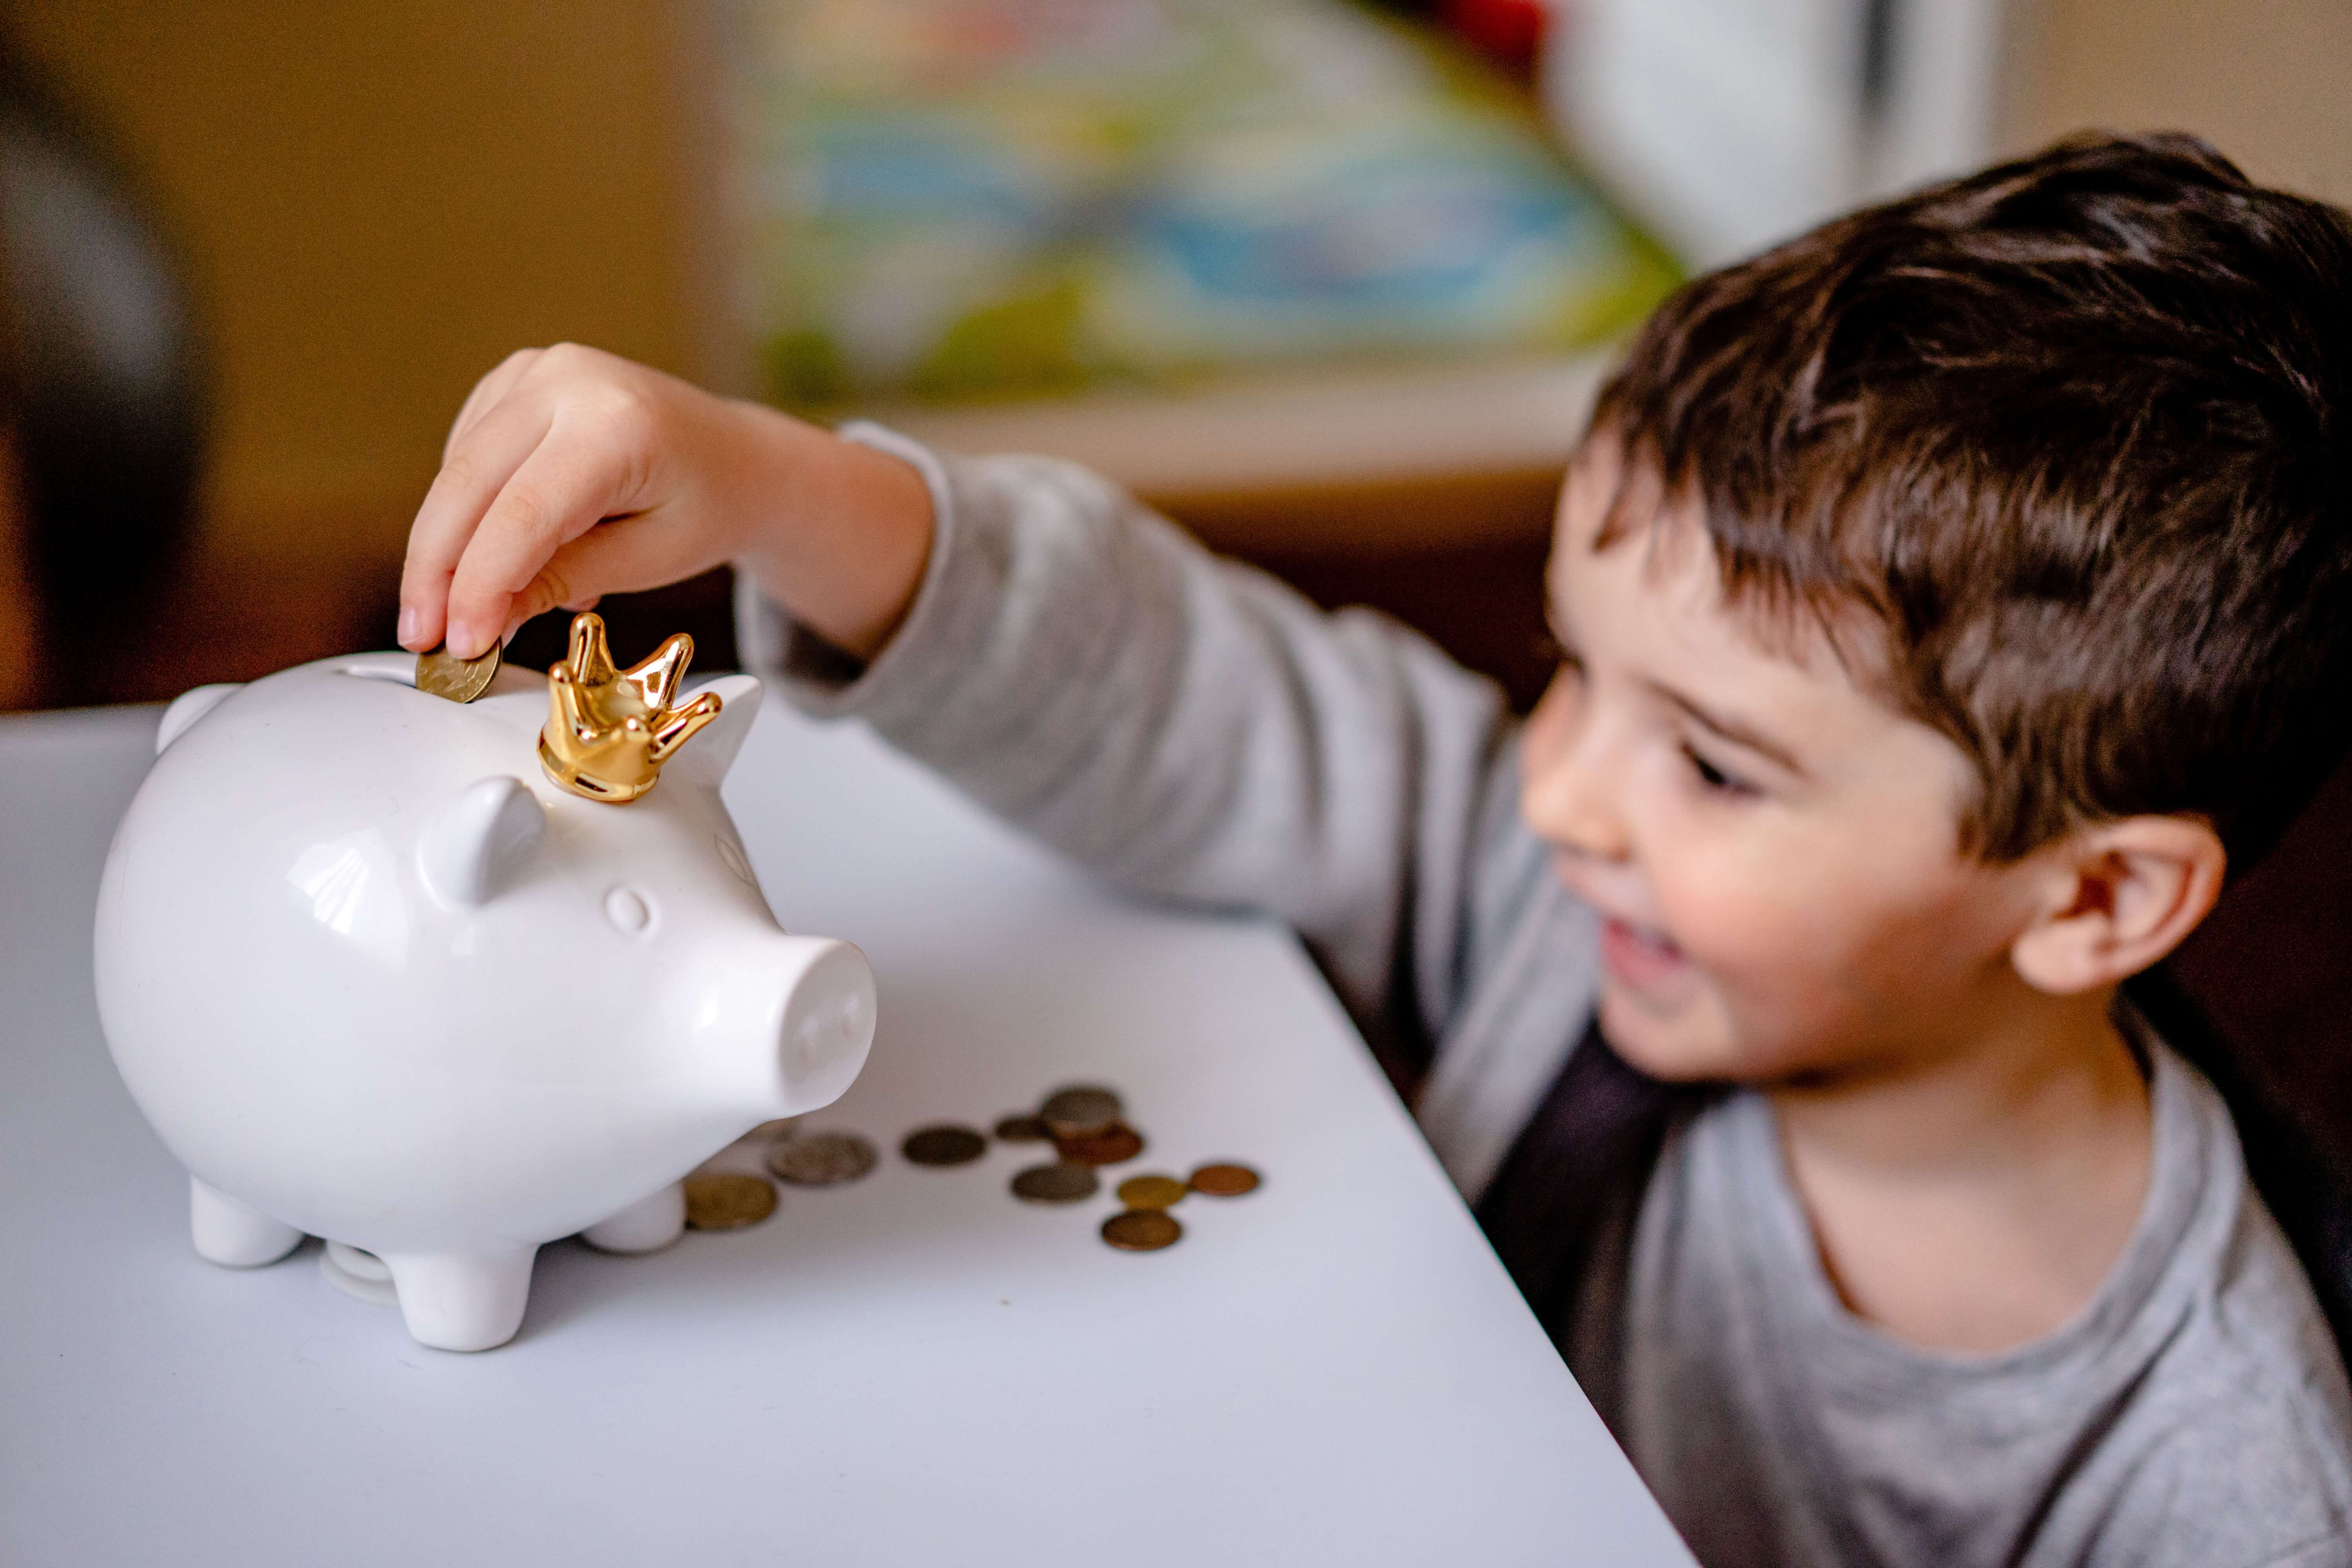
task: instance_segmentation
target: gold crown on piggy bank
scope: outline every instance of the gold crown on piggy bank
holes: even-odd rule
[[[625,671],[615,668],[600,616],[584,611],[572,618],[567,658],[550,668],[551,715],[540,736],[539,754],[547,775],[564,790],[587,799],[617,804],[631,802],[653,789],[663,764],[686,741],[718,716],[722,703],[717,693],[706,692],[681,708],[671,705],[693,653],[692,638],[682,633],[670,636],[649,658]]]

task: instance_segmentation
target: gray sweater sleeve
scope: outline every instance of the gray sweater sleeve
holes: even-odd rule
[[[1215,557],[1102,479],[1072,464],[1030,457],[946,458],[870,425],[844,433],[914,463],[930,485],[938,527],[926,575],[904,625],[866,668],[814,639],[748,585],[740,607],[745,659],[812,714],[863,716],[886,738],[1029,833],[1124,887],[1152,896],[1272,912],[1299,931],[1358,1021],[1425,1059],[1462,1003],[1475,960],[1477,869],[1516,823],[1512,721],[1498,691],[1407,629],[1368,611],[1326,614],[1271,577]]]

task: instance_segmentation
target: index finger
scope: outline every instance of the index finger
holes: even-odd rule
[[[562,438],[559,425],[517,468],[469,537],[447,588],[449,651],[465,658],[495,644],[513,616],[518,595],[540,579],[562,548],[596,526],[618,502],[625,474],[603,443]],[[568,584],[551,583],[551,604],[574,596]]]
[[[469,427],[453,438],[450,453],[433,482],[412,526],[403,573],[398,641],[412,649],[426,650],[446,639],[450,584],[471,541],[502,490],[552,427],[552,411],[527,397],[509,395],[479,416]]]

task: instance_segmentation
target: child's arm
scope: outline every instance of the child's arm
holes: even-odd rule
[[[933,490],[934,543],[922,588],[890,646],[864,668],[809,645],[787,615],[747,598],[740,646],[800,706],[820,713],[856,714],[1010,820],[1127,887],[1162,896],[1272,911],[1305,935],[1358,1019],[1420,1057],[1446,1027],[1488,954],[1479,934],[1515,925],[1557,888],[1539,846],[1517,826],[1512,723],[1497,691],[1408,630],[1367,611],[1328,615],[1267,575],[1218,558],[1095,474],[1039,458],[944,458],[869,426],[849,432],[921,468]],[[1559,963],[1575,968],[1571,931]]]
[[[568,344],[515,353],[476,386],[457,418],[437,475],[413,526],[402,584],[398,641],[420,652],[446,640],[459,658],[475,656],[531,616],[554,607],[589,608],[602,594],[660,586],[730,561],[740,563],[802,622],[840,647],[866,656],[881,647],[913,595],[930,542],[929,501],[919,478],[905,465],[761,405],[717,398],[675,378],[594,350]]]

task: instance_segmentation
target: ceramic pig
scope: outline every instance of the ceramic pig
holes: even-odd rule
[[[194,1248],[215,1263],[248,1268],[278,1260],[310,1234],[329,1239],[328,1270],[394,1296],[415,1339],[430,1346],[475,1351],[504,1343],[520,1325],[537,1247],[574,1232],[612,1251],[647,1251],[675,1240],[684,1219],[679,1178],[754,1124],[832,1102],[863,1067],[876,1020],[871,973],[855,946],[780,931],[761,896],[719,789],[758,709],[759,682],[732,675],[707,685],[693,733],[643,797],[620,805],[566,793],[539,760],[551,691],[545,679],[505,669],[485,697],[464,705],[415,689],[410,655],[324,659],[240,687],[198,688],[165,710],[155,764],[121,822],[104,869],[95,931],[96,995],[110,1050],[133,1098],[190,1174]]]

